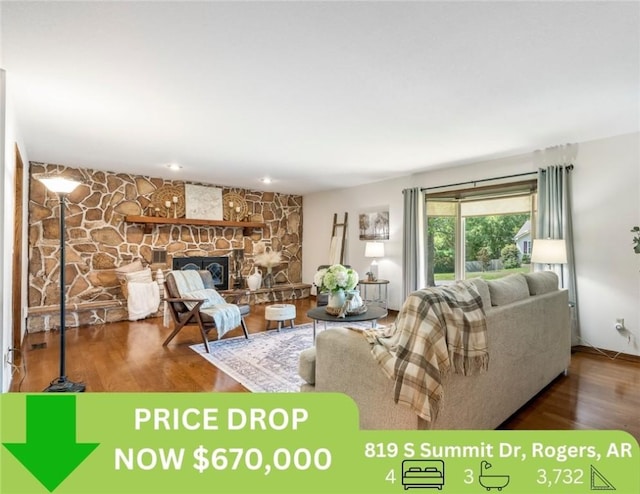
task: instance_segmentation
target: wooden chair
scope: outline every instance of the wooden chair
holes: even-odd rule
[[[212,329],[216,328],[213,317],[209,314],[202,311],[202,306],[205,300],[199,299],[184,298],[180,293],[172,271],[166,275],[164,286],[165,286],[165,300],[168,304],[168,308],[174,322],[175,328],[162,344],[165,346],[187,325],[194,324],[198,326],[207,353],[210,353],[209,341],[207,335]],[[250,313],[250,306],[247,304],[239,304],[239,299],[243,294],[241,293],[236,296],[235,304],[240,309],[241,324],[245,337],[248,338],[248,332],[244,316]],[[203,288],[214,288],[213,278],[208,270],[198,271],[203,283]],[[184,303],[196,303],[190,308]]]

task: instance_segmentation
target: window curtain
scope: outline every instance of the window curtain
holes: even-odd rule
[[[424,194],[420,188],[403,189],[404,202],[403,221],[403,302],[409,294],[421,288],[425,287],[426,269],[425,232],[426,219]]]
[[[567,254],[567,264],[553,266],[559,277],[561,287],[568,290],[571,312],[572,344],[579,344],[579,326],[577,300],[577,291],[573,235],[571,203],[571,171],[577,155],[577,145],[568,144],[536,152],[534,156],[534,161],[538,167],[538,199],[537,238],[565,239]]]

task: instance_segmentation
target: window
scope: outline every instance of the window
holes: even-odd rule
[[[428,285],[432,286],[475,277],[490,279],[500,278],[514,272],[527,272],[531,270],[530,257],[535,222],[536,200],[535,180],[517,183],[454,191],[441,192],[426,195],[427,225],[427,245]]]

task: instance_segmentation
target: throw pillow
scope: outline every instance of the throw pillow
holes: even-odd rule
[[[491,305],[496,306],[505,305],[529,297],[529,288],[526,279],[521,273],[516,274],[512,274],[496,280],[491,280],[487,282],[491,298]]]
[[[539,295],[558,290],[559,283],[558,282],[558,276],[553,271],[543,271],[545,272],[527,273],[524,275],[528,284],[530,295]]]
[[[183,297],[184,298],[202,300],[205,302],[199,307],[202,309],[211,307],[217,305],[226,303],[223,297],[214,289],[203,289],[186,293]],[[183,302],[189,309],[191,309],[196,306],[196,302]]]
[[[121,266],[115,269],[116,275],[119,280],[125,279],[125,274],[143,270],[144,268],[141,261],[139,259],[124,266]]]
[[[124,274],[124,277],[127,282],[148,283],[153,281],[151,272],[151,268],[145,268],[140,270]]]
[[[202,270],[200,271],[199,272],[205,289],[215,289],[215,284],[211,273],[207,270]]]
[[[491,308],[491,298],[489,288],[486,280],[479,278],[474,278],[469,280],[468,280],[470,284],[474,285],[480,296],[482,300],[483,307],[485,310]]]

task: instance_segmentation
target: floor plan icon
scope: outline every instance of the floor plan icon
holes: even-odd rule
[[[603,474],[599,471],[591,464],[591,490],[616,490],[609,480],[605,478]]]

